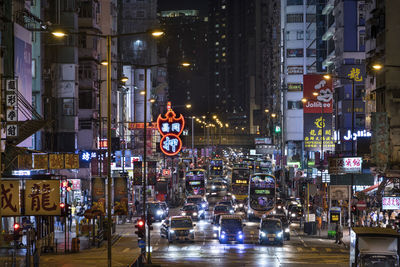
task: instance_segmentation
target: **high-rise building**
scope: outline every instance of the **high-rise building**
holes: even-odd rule
[[[224,114],[225,118],[234,129],[244,129],[244,133],[255,134],[267,134],[266,117],[264,110],[269,109],[273,112],[275,103],[279,103],[278,95],[273,92],[279,88],[279,38],[280,34],[279,21],[279,1],[252,0],[248,1],[217,0],[210,1],[209,18],[210,68],[210,109],[219,114]]]
[[[372,131],[372,159],[376,172],[384,174],[385,177],[398,177],[400,166],[400,136],[399,132],[400,118],[400,96],[399,92],[400,76],[400,41],[399,34],[400,16],[397,14],[400,9],[400,1],[395,1],[371,0],[366,2],[366,54],[368,76],[366,80],[366,97],[367,102],[366,106],[368,115],[366,121],[367,127],[370,127]],[[380,71],[374,71],[373,66],[381,65]]]
[[[284,132],[284,139],[287,150],[287,162],[301,162],[303,153],[303,107],[302,103],[303,91],[303,74],[316,73],[316,11],[315,0],[281,0],[281,7],[282,55],[282,86],[284,122],[283,126]]]
[[[159,56],[166,59],[167,63],[168,77],[168,99],[172,102],[172,106],[178,106],[176,110],[189,114],[184,109],[185,105],[190,103],[192,106],[190,113],[199,116],[206,113],[209,109],[209,93],[208,74],[209,70],[208,59],[208,18],[202,14],[199,10],[192,9],[182,10],[166,10],[159,6],[159,18],[161,26],[166,31],[166,35],[159,43]],[[190,63],[190,67],[184,67],[180,64],[184,62]]]
[[[334,75],[333,82],[335,94],[335,117],[334,122],[336,134],[336,152],[351,154],[353,141],[351,130],[353,129],[354,133],[365,130],[365,110],[363,101],[365,84],[365,22],[364,1],[343,0],[339,1],[328,1],[323,9],[326,19],[326,30],[321,39],[327,43],[327,51],[322,66],[325,71]],[[352,80],[354,80],[354,115],[352,108]],[[352,123],[352,116],[354,116],[354,120]]]

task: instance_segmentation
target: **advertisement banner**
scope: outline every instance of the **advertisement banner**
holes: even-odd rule
[[[142,185],[142,161],[136,161],[135,163],[134,161],[133,178],[133,184],[136,185]]]
[[[336,174],[357,173],[361,173],[362,169],[362,157],[345,157],[341,158],[329,158],[329,162],[328,167],[329,174]]]
[[[118,177],[114,178],[114,214],[117,215],[128,215],[128,197],[127,178],[125,177]]]
[[[371,140],[371,151],[372,157],[374,162],[378,167],[383,168],[387,165],[390,152],[389,149],[389,126],[387,114],[384,112],[375,112],[371,114],[372,135]]]
[[[104,215],[105,213],[105,179],[103,178],[92,178],[92,210],[93,214],[98,215]]]
[[[79,155],[77,154],[64,154],[65,162],[65,169],[79,169]]]
[[[64,167],[64,154],[49,154],[49,168],[52,169],[63,169]]]
[[[48,169],[48,154],[34,154],[34,168],[32,169]]]
[[[30,215],[34,216],[39,215],[61,215],[60,200],[60,181],[56,180],[26,180],[25,201],[25,215]]]
[[[396,210],[400,209],[400,197],[382,197],[382,209],[385,210]]]
[[[332,185],[328,188],[330,188],[330,196],[332,200],[348,200],[349,198],[349,186],[336,185]]]
[[[304,115],[303,119],[304,123],[304,144],[305,150],[310,151],[321,151],[321,146],[323,142],[323,151],[333,151],[335,146],[334,141],[332,127],[332,114],[323,114],[323,119],[320,113],[315,114],[309,113]]]
[[[349,79],[340,79],[341,84],[350,84],[353,82],[350,79],[354,79],[356,85],[357,84],[364,85],[365,79],[364,81],[365,71],[365,65],[346,65],[342,64],[338,70],[338,73],[340,77],[348,77]]]
[[[1,204],[1,212],[2,216],[18,216],[20,215],[19,186],[19,181],[2,181],[1,186],[0,184]]]
[[[132,151],[130,150],[125,150],[125,168],[131,168],[132,164]]]
[[[303,106],[303,113],[333,113],[333,96],[332,79],[328,80],[324,79],[322,74],[308,74],[303,76],[303,85],[304,89],[303,92],[303,97],[308,100]],[[318,93],[318,97],[313,95],[314,91]]]
[[[151,161],[147,163],[147,169],[148,185],[155,185],[156,183],[156,166],[157,162],[155,161]]]
[[[21,170],[31,170],[32,168],[32,154],[21,154],[19,155],[18,156],[18,169]]]

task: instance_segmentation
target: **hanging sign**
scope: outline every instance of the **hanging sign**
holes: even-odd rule
[[[162,137],[160,143],[160,148],[163,153],[168,156],[173,156],[179,153],[182,147],[182,141],[179,137],[183,131],[185,123],[184,118],[181,114],[178,118],[173,110],[172,110],[170,101],[168,103],[167,112],[164,117],[160,114],[157,120],[157,127]]]

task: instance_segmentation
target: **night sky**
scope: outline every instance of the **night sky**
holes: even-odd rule
[[[207,16],[208,12],[208,1],[210,0],[158,0],[158,10],[166,10],[187,9],[195,9],[200,10],[200,14],[204,16]]]

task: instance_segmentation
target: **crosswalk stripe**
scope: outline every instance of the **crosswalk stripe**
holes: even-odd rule
[[[340,249],[341,252],[346,253],[350,251],[344,249]]]

